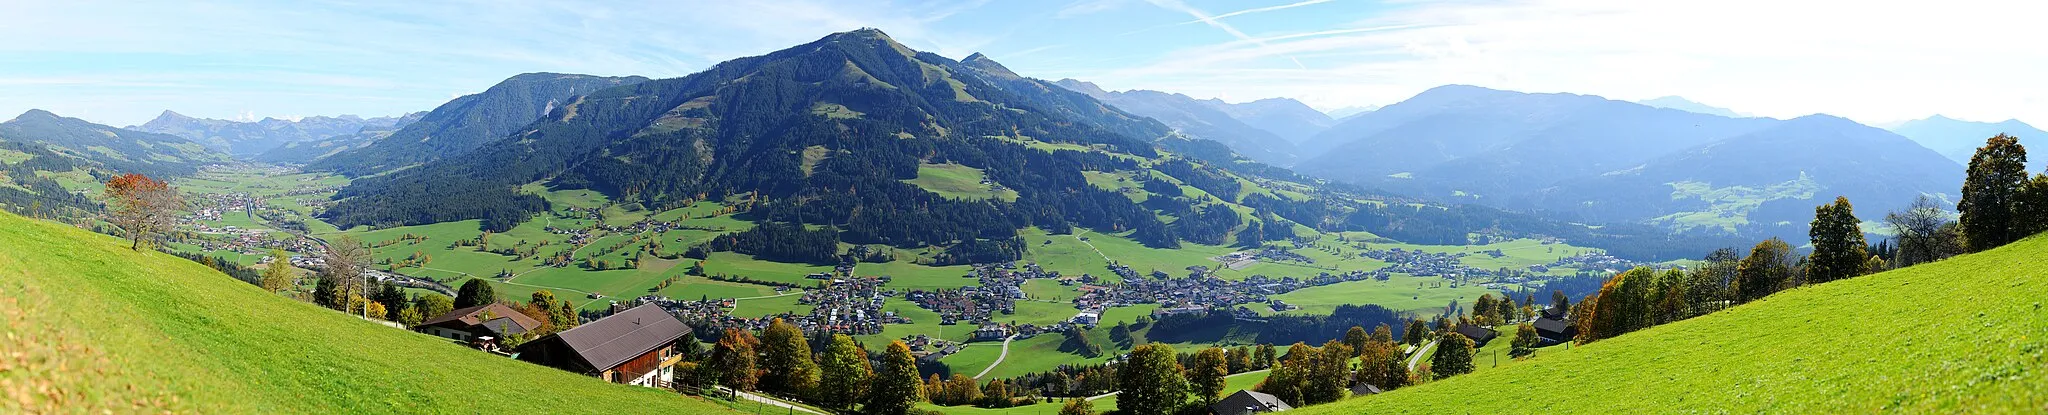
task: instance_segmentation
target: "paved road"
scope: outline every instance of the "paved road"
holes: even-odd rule
[[[1001,348],[1003,348],[997,360],[992,363],[982,371],[972,378],[980,379],[1002,363],[1008,354],[1011,341],[1017,337],[1016,335],[1012,335],[1005,338]]]
[[[733,394],[740,399],[757,402],[770,406],[787,409],[802,413],[822,415],[827,415],[804,407],[792,405],[775,399],[769,398],[746,392],[737,392]],[[717,390],[732,393],[736,391],[720,386]]]
[[[1432,341],[1417,349],[1416,353],[1409,358],[1408,367],[1412,373],[1417,368],[1421,358],[1436,345],[1437,341]]]

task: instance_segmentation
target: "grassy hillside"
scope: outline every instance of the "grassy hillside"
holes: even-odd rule
[[[2048,237],[2038,237],[1991,251],[1900,270],[1791,290],[1730,310],[1566,350],[1546,349],[1531,361],[1383,394],[1308,408],[1300,413],[1652,413],[1675,412],[1738,413],[2040,413],[2048,408],[2048,324],[2048,296]]]
[[[79,412],[330,413],[717,413],[725,410],[715,404],[652,389],[611,385],[589,378],[469,350],[428,336],[390,328],[270,294],[195,263],[161,254],[131,252],[119,240],[60,225],[0,213],[0,349],[11,353],[0,361],[0,413]]]

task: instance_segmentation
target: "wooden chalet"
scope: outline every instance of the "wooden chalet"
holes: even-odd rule
[[[415,326],[414,330],[432,335],[475,344],[481,342],[486,338],[494,340],[540,328],[542,323],[503,304],[494,303],[453,310],[440,316],[436,316]]]
[[[528,342],[518,347],[516,357],[520,360],[596,377],[614,383],[665,388],[673,376],[673,367],[683,359],[675,347],[678,341],[695,341],[686,337],[693,330],[656,304],[643,305],[558,333]]]

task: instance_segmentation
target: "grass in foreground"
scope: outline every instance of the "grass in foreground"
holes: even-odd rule
[[[1567,350],[1545,350],[1531,361],[1387,393],[1300,410],[1302,414],[1399,413],[1629,413],[1701,412],[1724,413],[2041,413],[2048,408],[2048,309],[2043,308],[2048,274],[2048,237],[2037,237],[1991,251],[1900,270],[1790,290],[1747,305]]]
[[[0,213],[0,324],[0,349],[16,354],[0,361],[0,390],[11,391],[0,402],[0,413],[81,412],[280,413],[724,413],[729,411],[700,400],[654,389],[612,385],[595,379],[465,349],[430,336],[398,330],[276,296],[192,262],[161,254],[132,252],[119,240],[56,224]]]

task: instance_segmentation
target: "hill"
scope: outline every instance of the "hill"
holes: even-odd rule
[[[1331,116],[1315,110],[1300,102],[1289,98],[1267,98],[1248,102],[1232,104],[1219,99],[1202,100],[1201,102],[1251,126],[1270,132],[1292,142],[1301,142],[1337,123]]]
[[[459,97],[434,109],[415,122],[364,148],[342,152],[307,166],[309,170],[332,171],[351,176],[371,175],[434,160],[465,154],[531,123],[554,110],[570,103],[572,98],[610,87],[646,82],[644,77],[604,77],[572,74],[530,73],[511,77],[480,93]]]
[[[90,162],[113,172],[126,173],[132,172],[158,176],[185,176],[196,172],[200,165],[228,161],[226,156],[209,151],[201,145],[177,136],[128,130],[93,123],[75,118],[63,117],[41,110],[30,110],[6,122],[0,122],[0,140],[43,145],[49,150]]]
[[[342,152],[366,147],[376,141],[389,136],[423,118],[427,112],[422,111],[398,117],[388,124],[366,125],[351,133],[328,136],[314,139],[288,142],[251,157],[255,161],[269,163],[304,164]]]
[[[132,130],[175,135],[204,145],[211,150],[246,159],[287,144],[340,135],[354,134],[363,129],[391,129],[402,120],[398,117],[376,117],[367,119],[352,115],[307,117],[294,120],[268,118],[253,122],[193,118],[166,109],[159,117],[141,125],[127,127]]]
[[[1289,165],[1295,160],[1294,150],[1290,140],[1268,130],[1256,127],[1226,111],[1252,111],[1238,109],[1231,105],[1195,99],[1184,95],[1150,90],[1106,91],[1091,83],[1069,79],[1054,82],[1061,86],[1084,94],[1128,112],[1155,119],[1189,136],[1220,142],[1230,147],[1233,151],[1260,162],[1278,165]],[[1276,119],[1285,115],[1273,114],[1267,123],[1285,123]]]
[[[1837,117],[1814,115],[1781,122],[1770,128],[1678,152],[1634,167],[1569,181],[1535,192],[1531,204],[1546,209],[1575,212],[1589,219],[1613,221],[1659,220],[1678,228],[1709,227],[1802,240],[1813,209],[1837,196],[1849,197],[1863,217],[1874,220],[1887,211],[1905,206],[1921,194],[1954,195],[1963,180],[1964,167],[1894,134]]]
[[[2048,142],[2048,133],[2016,119],[1993,123],[1964,121],[1938,115],[1923,119],[1908,121],[1890,129],[1895,133],[1906,137],[1960,164],[1967,165],[1976,150],[1984,145],[1986,139],[2001,133],[2019,137],[2023,145],[2028,144]],[[2042,171],[2048,164],[2048,156],[2034,156],[2027,162],[2027,171],[2033,172]]]
[[[0,280],[0,348],[14,353],[0,374],[0,389],[39,391],[0,400],[0,413],[66,411],[253,413],[496,413],[522,411],[553,413],[719,413],[723,407],[659,390],[609,384],[595,379],[467,349],[434,337],[388,327],[274,295],[199,264],[164,254],[132,251],[116,239],[57,224],[0,213],[0,274],[25,277]]]
[[[2048,403],[2048,322],[2039,293],[2048,290],[2048,265],[2039,254],[2048,251],[2048,237],[2036,237],[1993,250],[1914,267],[1784,291],[1752,303],[1570,349],[1545,349],[1530,361],[1381,394],[1297,410],[1302,414],[1405,413],[1681,413],[2040,413]]]
[[[1372,112],[1377,110],[1382,107],[1378,105],[1367,105],[1365,106],[1350,106],[1334,109],[1326,112],[1327,116],[1340,123],[1350,118]]]
[[[1654,107],[1674,109],[1703,114],[1732,118],[1739,118],[1748,117],[1748,115],[1741,114],[1729,109],[1712,106],[1700,103],[1678,96],[1666,96],[1636,102],[1640,104]]]

